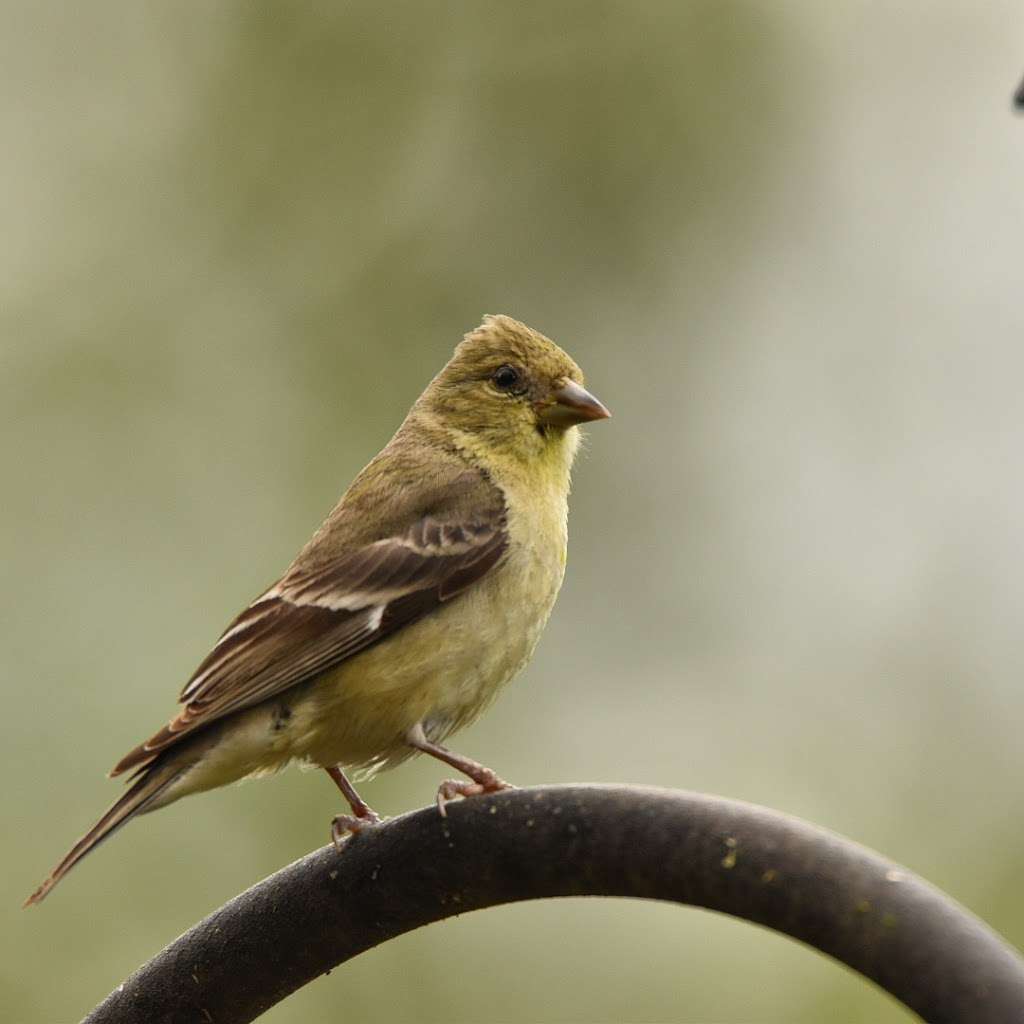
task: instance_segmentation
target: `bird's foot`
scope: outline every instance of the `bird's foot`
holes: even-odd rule
[[[442,817],[447,817],[446,807],[447,803],[459,797],[463,798],[515,788],[512,784],[506,782],[488,769],[484,769],[475,775],[472,781],[451,779],[443,781],[437,791],[436,800],[439,811]]]
[[[367,807],[364,814],[359,815],[349,814],[336,815],[333,819],[331,825],[331,836],[333,844],[339,849],[343,848],[346,840],[362,831],[375,827],[383,820],[380,815]]]

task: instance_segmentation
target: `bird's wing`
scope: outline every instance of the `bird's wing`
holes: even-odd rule
[[[281,580],[258,598],[230,624],[179,695],[184,707],[163,729],[123,758],[110,774],[146,766],[162,751],[191,732],[230,713],[257,704],[323,672],[413,622],[469,587],[498,563],[508,545],[503,506],[490,504],[477,515],[428,515],[418,519],[403,533],[355,548],[335,558],[307,567],[297,562]]]

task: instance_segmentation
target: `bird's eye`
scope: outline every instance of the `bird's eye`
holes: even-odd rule
[[[521,373],[518,369],[510,365],[503,365],[496,370],[492,375],[492,379],[495,385],[499,390],[506,391],[514,391],[520,383],[522,378]]]

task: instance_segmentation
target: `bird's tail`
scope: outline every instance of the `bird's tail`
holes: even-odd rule
[[[169,759],[159,759],[142,769],[125,793],[109,808],[90,830],[78,840],[35,892],[30,895],[23,906],[38,904],[75,864],[136,815],[154,809],[153,805],[166,791],[191,765],[187,760],[184,764],[179,758]]]

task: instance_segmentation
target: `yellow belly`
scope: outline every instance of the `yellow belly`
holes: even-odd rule
[[[167,792],[164,803],[249,776],[277,770],[296,760],[323,766],[338,764],[348,767],[356,778],[365,778],[414,754],[404,740],[411,727],[422,721],[429,738],[439,742],[476,718],[530,659],[552,609],[563,576],[565,547],[561,544],[539,552],[535,546],[514,549],[494,573],[447,604],[320,677],[271,702],[237,714],[224,721],[204,758]]]
[[[438,742],[475,719],[531,657],[552,609],[564,574],[566,550],[566,506],[564,489],[558,501],[545,501],[523,489],[524,501],[511,511],[509,549],[501,564],[482,580],[431,613],[322,676],[301,685],[270,702],[228,717],[209,738],[209,748],[197,765],[169,790],[161,804],[253,774],[277,770],[295,759],[322,766],[341,764],[364,778],[413,754],[404,739],[413,726],[422,722],[428,737]]]
[[[535,549],[514,551],[496,572],[448,604],[318,680],[296,710],[296,717],[306,722],[306,735],[298,739],[302,756],[320,765],[340,763],[368,772],[403,760],[410,752],[403,739],[409,730],[421,721],[429,737],[438,742],[475,719],[530,659],[548,618],[562,580],[563,554],[539,558]]]

